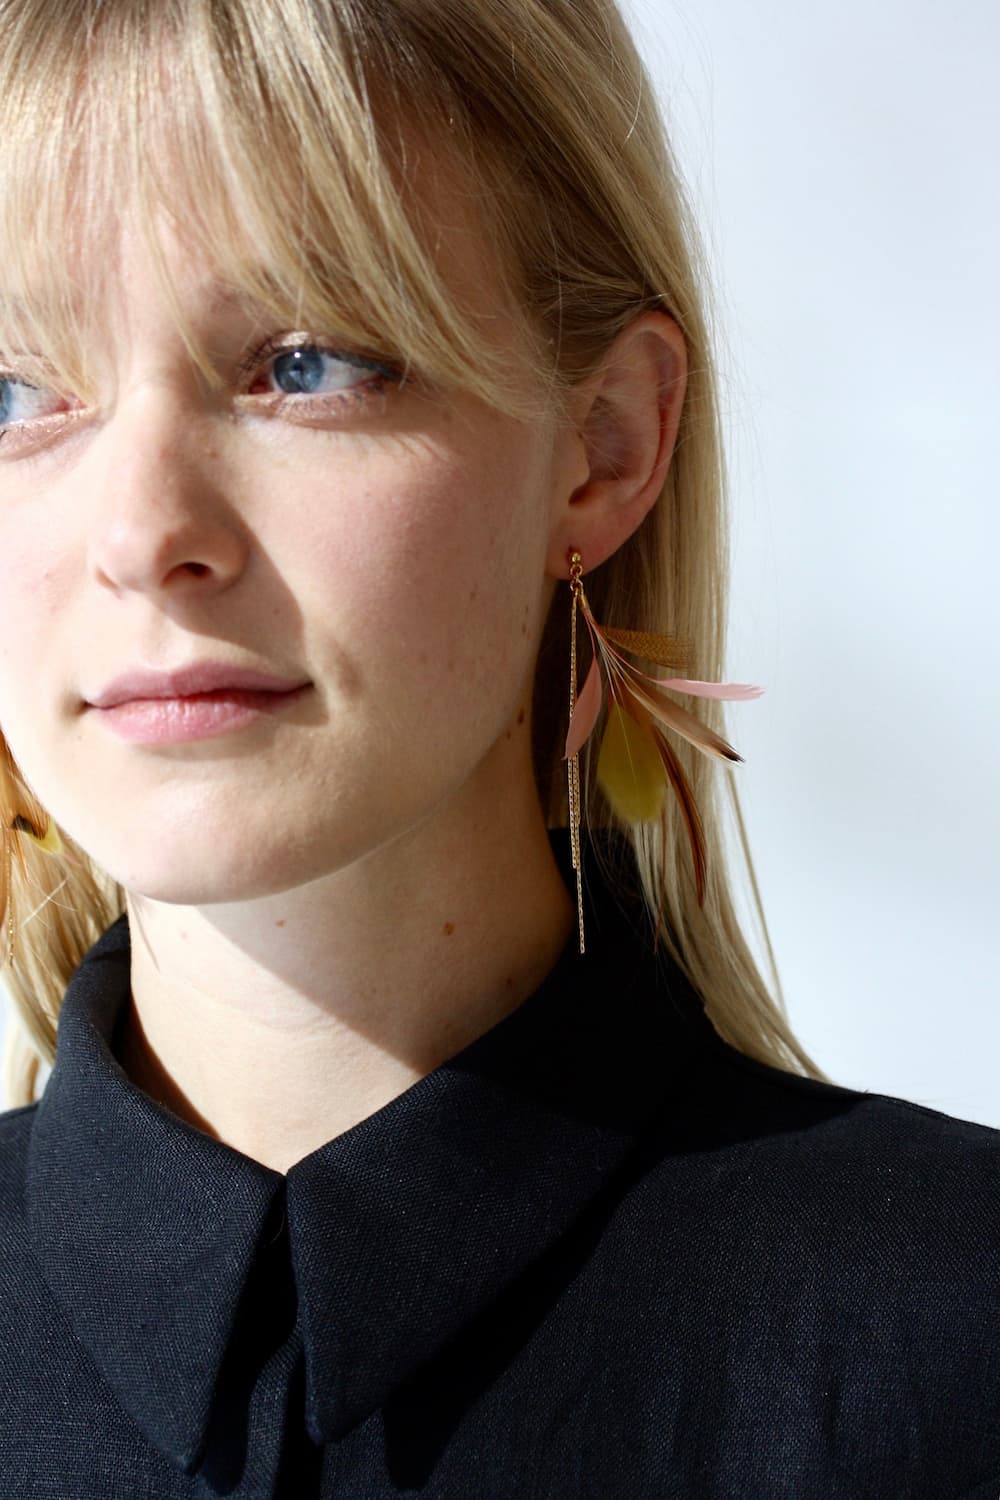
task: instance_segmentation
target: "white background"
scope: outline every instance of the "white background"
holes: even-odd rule
[[[1000,9],[993,0],[964,0],[945,8],[915,0],[801,4],[799,0],[625,0],[625,9],[649,66],[704,232],[716,287],[735,531],[728,678],[765,685],[764,698],[730,706],[731,737],[747,763],[735,769],[791,1021],[810,1053],[837,1082],[899,1096],[963,1118],[1000,1126],[1000,1020],[997,1007],[999,798],[997,441],[1000,436],[1000,218],[996,178],[1000,144]]]
[[[1000,228],[995,181],[1000,148],[1000,10],[993,0],[963,0],[945,9],[915,0],[840,0],[834,5],[787,0],[626,1],[703,225],[716,285],[735,529],[730,678],[764,684],[764,698],[731,707],[732,738],[747,760],[736,772],[793,1027],[830,1076],[849,1086],[902,1096],[964,1118],[1000,1126],[1000,1020],[997,1013],[998,797],[996,450],[1000,401]]]

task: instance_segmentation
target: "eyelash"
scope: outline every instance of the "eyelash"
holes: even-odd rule
[[[262,366],[284,354],[307,351],[328,356],[358,369],[371,371],[376,378],[359,386],[326,393],[294,393],[275,391],[266,393],[273,411],[282,411],[288,403],[317,411],[331,411],[346,404],[359,405],[368,397],[384,393],[387,385],[403,386],[406,382],[406,372],[396,365],[327,344],[308,334],[271,336],[241,359],[236,366],[241,376],[248,377]],[[0,443],[12,432],[20,430],[27,435],[44,423],[54,424],[61,417],[73,416],[70,412],[51,414],[12,422],[0,431]],[[31,382],[16,380],[17,371],[0,367],[0,381],[6,378],[31,388]]]

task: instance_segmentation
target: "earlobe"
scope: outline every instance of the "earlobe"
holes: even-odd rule
[[[685,339],[676,321],[663,312],[640,314],[616,339],[595,371],[580,388],[577,412],[578,431],[587,455],[588,478],[563,500],[553,521],[548,571],[565,579],[567,548],[574,545],[582,554],[588,571],[610,556],[636,530],[661,494],[677,437],[686,386],[687,363]]]

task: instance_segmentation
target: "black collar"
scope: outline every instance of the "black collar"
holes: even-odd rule
[[[188,1474],[201,1462],[222,1367],[251,1272],[281,1243],[290,1271],[290,1334],[304,1355],[305,1426],[315,1444],[338,1438],[369,1414],[563,1234],[634,1151],[643,1133],[665,1112],[690,1061],[715,1035],[698,999],[677,970],[615,901],[584,838],[586,955],[579,956],[576,930],[543,985],[499,1024],[372,1115],[302,1159],[284,1177],[178,1118],[131,1083],[110,1050],[113,1031],[130,986],[129,927],[123,915],[89,951],[68,985],[59,1020],[56,1061],[34,1116],[27,1172],[27,1209],[33,1249],[49,1286],[101,1375],[150,1441]],[[551,830],[552,847],[575,901],[566,830]]]

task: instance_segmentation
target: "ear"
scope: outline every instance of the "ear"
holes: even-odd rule
[[[676,440],[687,381],[687,352],[683,333],[674,318],[656,311],[639,315],[622,332],[607,351],[598,368],[577,389],[572,408],[572,423],[564,434],[566,462],[562,474],[587,477],[574,488],[570,480],[554,495],[545,573],[564,581],[569,576],[568,554],[571,547],[581,552],[585,574],[605,560],[636,530],[661,493]]]

